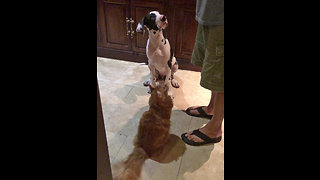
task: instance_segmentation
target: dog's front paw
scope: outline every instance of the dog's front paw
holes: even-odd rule
[[[168,97],[169,95],[173,101],[174,98],[174,95],[172,91],[169,91],[168,93]]]
[[[147,80],[142,84],[147,87],[148,86],[151,84],[150,81],[151,80]]]
[[[179,81],[177,81],[174,79],[171,80],[171,85],[175,88],[179,88],[180,86],[178,82]]]

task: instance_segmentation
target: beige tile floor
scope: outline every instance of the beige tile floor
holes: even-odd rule
[[[172,138],[172,143],[168,147],[168,151],[162,160],[154,160],[148,159],[145,163],[142,169],[141,180],[224,180],[224,133],[221,143],[199,147],[195,147],[184,144],[179,136],[186,131],[196,129],[204,125],[209,120],[188,116],[182,110],[190,106],[197,105],[207,105],[210,98],[210,92],[199,85],[200,77],[200,73],[186,70],[178,70],[174,77],[180,82],[180,89],[173,89],[174,95],[174,106],[171,118],[171,127],[170,131]],[[124,160],[131,152],[133,148],[132,140],[137,132],[138,123],[142,113],[148,110],[148,97],[147,88],[141,84],[149,78],[149,70],[147,66],[142,64],[106,58],[97,57],[98,79],[106,131],[111,164]]]

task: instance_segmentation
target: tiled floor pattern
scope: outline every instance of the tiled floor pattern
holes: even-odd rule
[[[209,101],[211,92],[203,88],[199,85],[200,77],[200,73],[191,71],[182,70],[178,70],[174,77],[180,82],[180,89],[174,89],[174,106],[171,118],[171,138],[172,142],[165,157],[160,162],[148,159],[143,166],[141,177],[142,180],[224,180],[224,134],[222,141],[218,144],[199,147],[195,147],[184,144],[179,136],[186,131],[196,129],[204,125],[209,120],[189,116],[183,112],[187,107],[197,105],[207,105]],[[141,116],[148,108],[148,97],[147,88],[141,84],[149,78],[149,70],[147,66],[143,64],[97,57],[98,79],[102,105],[106,129],[111,164],[125,159],[131,152],[133,148],[132,140],[137,132],[137,127]]]

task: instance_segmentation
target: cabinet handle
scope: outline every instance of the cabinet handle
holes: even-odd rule
[[[131,21],[126,17],[126,25],[127,31],[126,35],[129,36],[130,32],[128,23]]]
[[[131,17],[130,19],[131,27],[131,38],[132,40],[134,34],[133,25],[134,21]]]

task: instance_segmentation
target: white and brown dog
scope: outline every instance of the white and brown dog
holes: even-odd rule
[[[136,31],[144,34],[144,27],[146,27],[149,33],[149,37],[147,41],[146,54],[148,58],[148,64],[150,71],[151,75],[150,80],[145,81],[143,85],[148,86],[149,84],[154,88],[156,84],[156,81],[160,80],[164,80],[165,84],[171,82],[172,87],[179,88],[179,83],[175,80],[173,74],[178,70],[178,64],[175,57],[173,55],[173,51],[168,40],[163,36],[163,30],[167,27],[168,23],[167,19],[165,15],[161,15],[158,11],[151,11],[141,20],[137,26]]]

